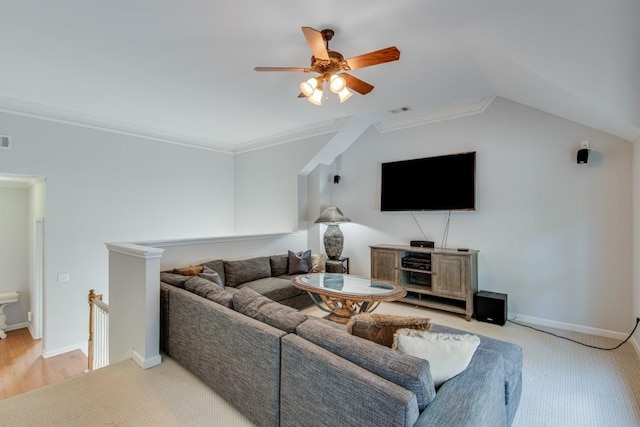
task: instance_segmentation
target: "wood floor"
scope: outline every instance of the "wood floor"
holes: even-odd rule
[[[27,328],[7,332],[7,337],[0,340],[0,400],[26,392],[47,385],[52,384],[83,373],[87,366],[87,359],[82,351],[77,350],[57,356],[45,359],[42,356],[42,340],[34,340]]]

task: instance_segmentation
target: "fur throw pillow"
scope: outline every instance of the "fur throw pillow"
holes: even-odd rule
[[[430,318],[415,317],[407,316],[399,316],[379,314],[362,313],[352,316],[347,325],[347,332],[353,335],[372,341],[390,348],[392,347],[394,340],[394,335],[399,329],[406,328],[427,331],[431,328]]]

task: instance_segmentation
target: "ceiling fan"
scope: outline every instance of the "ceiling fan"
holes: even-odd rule
[[[330,90],[338,95],[341,103],[345,101],[353,95],[350,89],[363,95],[367,94],[373,90],[374,86],[345,72],[384,63],[398,60],[401,52],[394,46],[356,56],[345,60],[341,53],[329,49],[329,41],[334,37],[334,31],[330,29],[319,31],[310,27],[302,27],[302,31],[313,54],[310,67],[255,67],[255,71],[289,71],[310,73],[314,72],[319,74],[300,84],[301,93],[297,97],[306,97],[312,104],[321,105],[323,90],[323,83],[328,83]]]

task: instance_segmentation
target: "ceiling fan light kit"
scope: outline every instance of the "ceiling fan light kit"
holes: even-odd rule
[[[321,85],[313,91],[312,95],[311,95],[306,98],[310,101],[309,102],[315,105],[321,105],[323,93],[322,87]]]
[[[343,72],[398,60],[400,55],[399,50],[394,46],[360,55],[346,60],[339,52],[329,50],[329,43],[335,32],[330,29],[319,31],[309,27],[302,27],[302,31],[313,54],[310,68],[294,67],[255,67],[255,71],[288,71],[315,72],[320,74],[301,83],[300,88],[301,92],[297,97],[306,97],[308,101],[315,105],[321,105],[323,94],[323,83],[327,82],[331,92],[338,95],[341,104],[353,95],[353,91],[365,95],[373,90],[373,86],[345,72]]]

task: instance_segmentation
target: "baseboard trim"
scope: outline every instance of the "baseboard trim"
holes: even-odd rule
[[[147,369],[159,365],[162,361],[161,355],[157,355],[146,359],[134,350],[132,353],[132,359],[143,369]]]
[[[87,342],[82,342],[76,344],[52,350],[44,350],[43,348],[42,354],[43,358],[47,359],[48,358],[57,356],[66,353],[73,351],[78,350],[82,351],[87,356]]]
[[[32,328],[31,324],[29,323],[27,327],[31,335],[33,340],[38,339],[35,336],[34,330]]]
[[[23,322],[21,323],[13,324],[11,325],[7,325],[4,330],[8,332],[9,331],[11,331],[29,327],[29,326],[28,322]]]
[[[622,340],[627,339],[628,333],[625,333],[580,325],[556,321],[513,313],[517,317],[513,320],[537,325],[556,328],[576,332]]]

